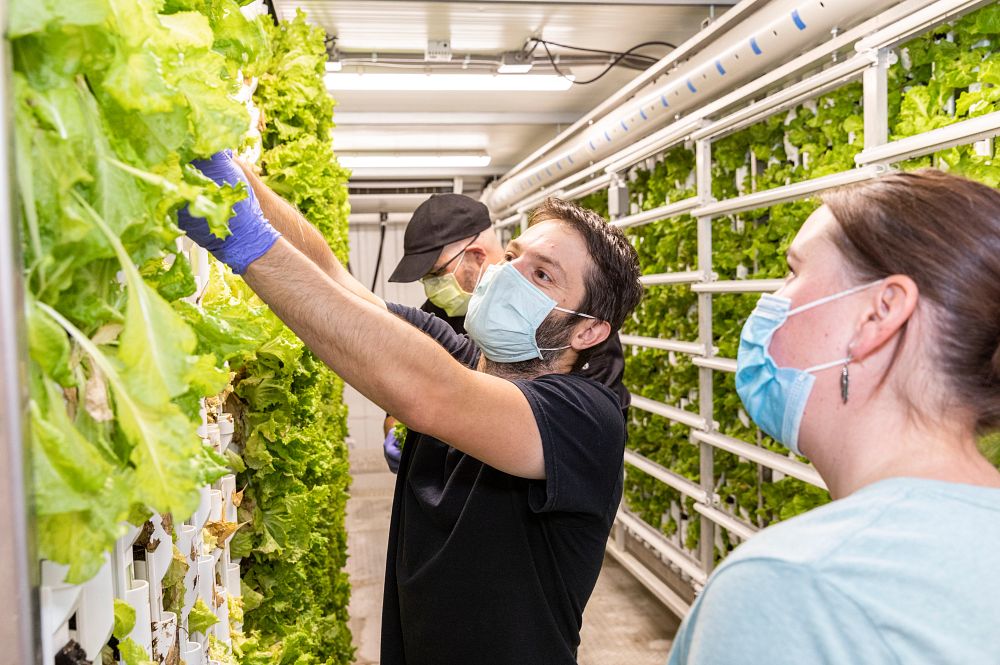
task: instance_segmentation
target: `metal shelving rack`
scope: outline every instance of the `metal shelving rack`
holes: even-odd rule
[[[1000,135],[1000,111],[898,141],[888,142],[887,72],[895,57],[893,48],[933,28],[990,3],[982,0],[940,0],[930,3],[904,2],[815,48],[598,163],[512,205],[494,226],[505,236],[518,225],[525,229],[528,211],[550,194],[573,200],[605,187],[619,187],[630,168],[677,145],[694,142],[696,196],[635,214],[616,216],[612,206],[612,224],[627,229],[690,213],[697,222],[698,270],[643,276],[643,285],[687,285],[697,296],[698,340],[692,341],[622,335],[623,345],[665,350],[690,356],[699,373],[699,408],[697,413],[633,394],[632,406],[690,428],[692,441],[699,447],[701,483],[696,483],[632,451],[625,451],[625,466],[648,475],[693,500],[700,524],[700,547],[695,558],[668,540],[663,534],[623,508],[619,512],[607,550],[673,612],[683,617],[691,607],[686,598],[699,591],[713,569],[715,529],[723,529],[743,540],[752,536],[758,528],[724,511],[714,490],[713,455],[718,449],[826,490],[822,479],[812,466],[721,433],[713,413],[713,373],[736,371],[735,359],[716,356],[712,335],[712,307],[715,294],[774,292],[783,280],[719,280],[713,270],[712,225],[719,217],[810,197],[826,190],[879,177],[891,169],[891,164],[953,146],[968,144]],[[719,201],[711,198],[711,149],[714,141],[860,78],[863,85],[865,143],[855,169]],[[625,545],[632,537],[689,585],[689,590],[668,585]],[[747,104],[752,99],[785,84],[769,95]],[[845,60],[836,57],[853,46]]]

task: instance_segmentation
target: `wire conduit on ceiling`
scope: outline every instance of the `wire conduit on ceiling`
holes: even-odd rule
[[[497,213],[557,180],[565,178],[677,119],[680,114],[703,105],[730,89],[770,70],[807,48],[830,38],[831,30],[857,24],[896,4],[900,0],[779,0],[756,11],[708,46],[590,126],[564,145],[537,159],[534,163],[488,188],[481,200]]]

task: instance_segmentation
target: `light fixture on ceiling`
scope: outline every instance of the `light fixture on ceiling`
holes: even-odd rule
[[[421,92],[444,91],[481,92],[507,92],[512,91],[535,92],[566,91],[572,84],[572,76],[561,76],[557,74],[430,73],[376,73],[332,72],[325,76],[326,88],[332,91],[408,91]]]
[[[511,51],[502,53],[500,63],[496,70],[498,74],[525,74],[531,70],[533,66],[533,57],[526,51]]]
[[[466,168],[485,167],[490,164],[491,158],[487,153],[478,152],[462,153],[414,153],[368,153],[342,154],[338,155],[338,160],[343,167],[354,169],[373,168],[412,168],[416,169],[447,168]]]
[[[445,131],[426,130],[422,131],[412,130],[400,131],[394,128],[365,129],[348,127],[340,130],[335,134],[334,149],[339,153],[393,152],[419,152],[423,153],[446,152],[483,152],[488,146],[490,137],[487,131],[457,131],[450,127]]]

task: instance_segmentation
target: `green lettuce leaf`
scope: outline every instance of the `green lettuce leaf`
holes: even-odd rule
[[[124,665],[156,665],[149,657],[145,649],[131,638],[127,638],[119,643],[118,648],[120,654]]]
[[[135,609],[131,605],[120,599],[114,599],[114,619],[113,636],[119,640],[124,640],[126,636],[130,634],[134,628],[136,617]]]
[[[188,618],[188,629],[190,633],[204,633],[212,626],[219,622],[219,618],[211,611],[202,598],[199,597],[190,611]]]

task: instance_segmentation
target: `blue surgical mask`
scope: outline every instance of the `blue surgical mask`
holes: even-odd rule
[[[814,373],[850,362],[849,356],[804,369],[778,367],[769,351],[769,346],[775,331],[785,323],[788,318],[802,312],[861,291],[877,284],[880,280],[831,295],[793,309],[789,298],[770,294],[762,295],[742,330],[737,357],[736,389],[750,418],[767,434],[797,454],[801,454],[798,445],[798,434],[808,399],[815,381]]]
[[[534,358],[543,359],[542,352],[562,350],[570,347],[539,348],[536,339],[536,332],[539,326],[552,311],[556,310],[590,319],[595,317],[559,307],[556,302],[528,280],[510,263],[489,266],[477,285],[470,300],[465,321],[465,328],[471,339],[479,346],[486,358],[494,362],[509,363],[527,360]]]

